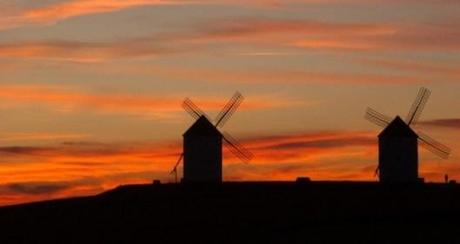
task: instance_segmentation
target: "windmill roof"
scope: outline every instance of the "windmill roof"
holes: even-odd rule
[[[205,116],[201,116],[184,134],[183,136],[222,136],[222,134],[217,129]]]
[[[379,135],[379,137],[401,137],[418,138],[418,136],[398,115]]]

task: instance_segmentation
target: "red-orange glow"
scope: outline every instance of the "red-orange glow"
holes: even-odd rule
[[[120,184],[149,183],[153,179],[160,179],[164,181],[173,181],[173,176],[169,174],[181,151],[181,143],[163,143],[106,144],[94,143],[70,143],[47,147],[0,148],[0,154],[6,163],[0,169],[0,205],[54,198],[94,194],[113,188]],[[377,158],[377,141],[374,132],[344,131],[334,131],[254,138],[242,141],[242,144],[255,154],[255,158],[248,164],[244,164],[228,151],[224,150],[224,180],[248,181],[253,180],[294,180],[300,176],[307,176],[314,180],[377,180],[374,175]],[[451,178],[460,177],[460,173],[452,163],[441,165],[426,159],[421,165],[421,175],[429,180],[441,180],[444,172],[450,172]],[[423,151],[421,155],[430,155]]]
[[[164,144],[152,143],[142,143],[126,145],[120,144],[80,144],[66,144],[49,147],[0,148],[0,153],[3,159],[13,163],[5,165],[0,169],[0,183],[6,192],[0,200],[0,204],[5,204],[58,197],[81,195],[103,191],[120,184],[148,182],[155,178],[162,179],[168,181],[173,179],[168,173],[176,160],[181,149],[179,143],[173,146],[169,143]],[[312,172],[308,174],[320,178],[329,172],[329,176],[333,175],[334,169],[329,170],[327,165],[315,163],[324,160],[338,160],[342,158],[351,158],[365,154],[358,149],[369,147],[372,142],[367,133],[338,132],[287,136],[271,137],[248,140],[243,142],[256,156],[250,165],[242,165],[230,152],[225,151],[225,179],[254,180],[293,179],[296,174],[301,174],[304,166],[317,168],[318,174]],[[345,140],[350,140],[350,145],[344,145]]]

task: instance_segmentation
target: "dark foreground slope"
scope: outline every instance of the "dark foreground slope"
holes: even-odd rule
[[[97,196],[45,202],[0,208],[0,222],[1,228],[0,243],[268,243],[322,243],[329,242],[352,243],[410,243],[421,242],[444,243],[460,243],[460,187],[456,185],[437,185],[431,184],[411,186],[383,186],[371,183],[323,183],[306,184],[284,183],[226,183],[222,185],[142,185],[124,186]]]

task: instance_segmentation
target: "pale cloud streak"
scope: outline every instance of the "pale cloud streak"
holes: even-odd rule
[[[158,119],[165,119],[173,117],[180,113],[184,113],[181,104],[185,97],[174,95],[152,95],[126,94],[104,94],[81,91],[67,87],[47,86],[34,86],[32,85],[26,86],[4,85],[0,87],[0,98],[3,102],[4,107],[21,105],[40,104],[62,112],[85,111],[98,111],[104,113],[113,113],[133,115],[144,117],[150,117]],[[255,110],[286,107],[298,105],[295,101],[279,99],[275,102],[269,101],[262,95],[258,97],[255,96],[241,106],[241,110]],[[199,99],[199,105],[205,110],[220,110],[227,98],[215,97],[205,97]]]
[[[0,44],[0,57],[17,58],[50,59],[83,62],[93,62],[125,59],[159,57],[168,55],[187,54],[202,54],[210,51],[208,44],[250,46],[256,45],[271,50],[286,50],[298,52],[305,50],[314,50],[334,52],[341,51],[378,51],[409,51],[460,50],[460,33],[455,26],[447,27],[436,25],[417,25],[413,26],[403,25],[333,22],[320,22],[312,20],[293,20],[253,19],[248,18],[244,19],[222,19],[199,24],[180,32],[165,32],[140,38],[128,38],[124,40],[114,40],[101,42],[59,40],[37,41],[28,41]]]
[[[393,27],[384,25],[347,23],[332,23],[312,21],[259,19],[242,19],[238,20],[224,19],[199,24],[190,29],[179,32],[166,32],[140,38],[131,38],[124,40],[115,40],[103,42],[91,42],[60,40],[36,41],[29,41],[0,44],[0,57],[29,58],[65,60],[83,62],[94,62],[108,60],[140,58],[161,56],[188,53],[202,53],[209,49],[205,47],[210,43],[261,44],[271,47],[279,47],[300,46],[292,42],[304,36],[323,36],[340,35],[360,37],[389,35],[395,31]]]
[[[173,54],[179,52],[174,48],[155,44],[154,40],[135,39],[127,41],[118,41],[102,43],[90,42],[64,41],[29,42],[18,43],[0,44],[0,56],[3,57],[44,59],[53,60],[84,62],[97,62],[110,59],[137,58],[148,57],[152,57],[169,54]]]

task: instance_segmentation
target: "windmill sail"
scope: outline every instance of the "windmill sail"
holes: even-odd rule
[[[375,124],[382,127],[386,127],[391,121],[391,118],[387,116],[382,114],[371,108],[367,108],[365,116],[366,119]]]
[[[182,105],[185,110],[193,117],[196,119],[200,118],[202,116],[206,114],[197,107],[189,98],[186,98],[183,103]]]
[[[420,116],[431,94],[431,91],[426,88],[422,87],[419,91],[418,95],[411,108],[408,114],[406,119],[406,123],[409,125],[414,125],[417,123]]]
[[[437,141],[425,134],[419,131],[418,130],[419,142],[420,140],[422,146],[426,148],[428,150],[442,158],[445,159],[449,158],[451,151],[451,149],[445,145]]]
[[[218,115],[215,121],[216,121],[216,127],[222,127],[228,120],[233,114],[245,98],[238,92],[237,91],[234,95],[224,107],[220,113]]]
[[[225,132],[223,133],[224,137],[223,137],[229,150],[242,161],[245,163],[247,163],[252,160],[253,156],[253,154],[248,150],[242,146],[241,145],[238,141],[229,134]]]

